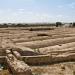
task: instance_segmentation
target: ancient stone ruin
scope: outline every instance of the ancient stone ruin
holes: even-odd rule
[[[33,29],[33,31],[21,29],[12,29],[12,32],[11,29],[5,29],[5,33],[3,30],[0,30],[1,37],[0,40],[1,43],[0,48],[0,63],[4,63],[4,65],[7,65],[7,68],[11,74],[16,75],[35,75],[37,74],[33,74],[32,66],[37,66],[35,67],[42,65],[46,65],[50,64],[50,65],[54,63],[54,64],[58,63],[63,62],[75,61],[75,30],[68,29],[64,29],[64,30],[58,28],[58,29],[54,30],[56,31],[52,30],[44,31],[45,30],[40,31],[40,30],[38,31]],[[49,70],[49,73],[54,69],[57,69],[55,68],[54,68],[51,70]],[[63,71],[66,68],[62,66]],[[51,69],[52,68],[50,67],[47,69]],[[45,73],[45,70],[42,71]],[[40,71],[42,72],[41,69]],[[38,69],[39,71],[39,68]],[[36,72],[36,69],[35,70]],[[69,70],[68,71],[69,73]]]

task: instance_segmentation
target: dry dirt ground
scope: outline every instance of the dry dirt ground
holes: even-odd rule
[[[61,50],[61,48],[55,47],[55,48],[53,47],[52,49],[51,46],[61,45],[59,46],[63,45],[61,44],[73,43],[75,42],[75,28],[54,28],[54,30],[50,30],[34,31],[29,31],[29,30],[25,28],[26,29],[22,28],[0,28],[0,47],[5,48],[9,47],[10,45],[11,47],[14,45],[18,46],[16,45],[28,47],[34,49],[32,50],[39,49],[40,52],[45,54],[45,53],[47,54],[51,52],[53,51],[54,49],[54,51],[59,50]],[[56,64],[57,63],[53,64],[45,65],[35,66],[31,66],[31,69],[34,75],[75,75],[75,62],[71,62],[71,61],[69,62],[58,63]],[[62,47],[63,50],[64,48],[68,50],[68,48],[73,48],[75,45],[73,44],[74,45],[66,46]],[[50,52],[50,47],[51,49],[51,50]]]
[[[38,67],[34,66],[31,67],[34,75],[75,75],[75,62],[64,62],[66,63],[62,63],[51,65],[49,65],[37,66]]]

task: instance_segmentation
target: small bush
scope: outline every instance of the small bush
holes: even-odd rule
[[[37,36],[48,36],[48,34],[41,33],[43,34],[39,33],[41,34],[37,34]]]
[[[74,27],[75,27],[75,22],[71,25]]]
[[[62,23],[60,22],[56,22],[56,27],[62,26]]]

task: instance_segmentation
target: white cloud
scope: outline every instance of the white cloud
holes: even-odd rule
[[[75,8],[75,2],[73,2],[67,5],[70,6],[68,7]]]
[[[16,0],[18,1],[22,1],[28,3],[35,3],[36,0]]]
[[[20,8],[22,9],[18,9],[18,11],[24,11],[26,9]]]
[[[55,17],[60,18],[64,17],[62,16],[64,15],[58,15]]]
[[[30,11],[24,11],[24,9],[10,10],[6,9],[8,10],[3,10],[3,11],[2,15],[0,12],[0,18],[1,16],[0,21],[1,22],[49,22],[52,17],[53,16],[51,16],[47,13],[38,13]]]
[[[64,8],[75,8],[75,2],[72,2],[72,3],[61,5],[56,6],[61,9]]]
[[[11,10],[6,9],[8,10],[0,10],[2,13],[0,13],[0,22],[29,22],[27,23],[34,22],[49,22],[62,21],[72,21],[75,19],[71,17],[66,15],[66,16],[63,14],[58,14],[58,15],[42,12],[44,13],[41,12],[39,13],[31,11],[25,11],[25,9],[19,9],[15,10],[9,9]]]
[[[59,8],[63,8],[65,6],[61,5],[56,6]]]

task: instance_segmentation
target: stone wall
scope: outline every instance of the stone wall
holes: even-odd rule
[[[16,45],[27,47],[34,49],[46,47],[51,46],[63,44],[73,42],[75,42],[75,37],[66,37],[64,38],[60,38],[54,39],[50,39],[39,41],[33,41],[20,43],[16,43]]]
[[[11,50],[6,50],[6,56],[7,54],[6,58],[7,64],[13,75],[32,75],[32,73],[30,67],[25,63],[24,62],[24,61],[19,60],[13,55]],[[17,57],[19,55],[15,50],[14,53],[17,53]]]
[[[52,56],[50,55],[41,55],[37,56],[22,56],[23,61],[27,63],[27,64],[36,65],[45,64],[52,63]]]
[[[66,61],[64,62],[71,61],[75,61],[75,54],[72,50],[72,53],[71,51],[69,52],[61,53],[58,55],[46,55],[32,56],[22,56],[22,60],[28,64],[33,65],[47,64],[58,63],[58,62],[62,62]]]
[[[75,42],[71,42],[71,43],[62,44],[60,45],[50,46],[42,48],[39,48],[39,52],[43,54],[46,54],[56,52],[65,52],[67,49],[67,51],[71,49],[72,50],[74,51],[75,47],[74,49],[75,45]],[[65,51],[65,49],[66,49],[66,50]]]

